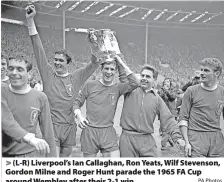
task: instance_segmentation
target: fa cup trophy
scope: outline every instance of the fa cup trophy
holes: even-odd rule
[[[91,43],[91,48],[92,50],[96,50],[100,51],[103,55],[103,58],[108,61],[109,61],[110,58],[112,60],[113,55],[117,55],[121,54],[117,40],[115,36],[115,32],[110,30],[111,29],[102,29],[98,30],[94,29],[89,29],[88,31],[88,35],[89,39],[92,44]]]

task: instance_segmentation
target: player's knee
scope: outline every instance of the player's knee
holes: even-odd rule
[[[69,157],[71,155],[72,151],[72,147],[70,146],[68,147],[61,147],[60,152],[60,157]]]
[[[83,153],[83,157],[87,158],[90,157],[88,158],[95,157],[97,156],[97,154],[93,154]]]
[[[115,151],[103,153],[103,157],[113,157],[111,158],[116,157],[120,157],[120,151],[118,150]]]

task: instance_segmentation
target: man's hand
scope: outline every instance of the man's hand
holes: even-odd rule
[[[35,147],[38,152],[40,152],[41,156],[44,156],[48,153],[50,153],[50,149],[49,146],[45,140],[41,139],[34,137],[36,138],[31,139],[29,144]]]
[[[80,128],[83,129],[88,126],[89,122],[87,119],[82,116],[78,116],[77,119],[78,122],[77,123]]]
[[[25,8],[26,10],[26,18],[29,19],[33,19],[35,17],[36,13],[35,6],[31,4],[30,4]]]
[[[182,148],[184,148],[184,147],[186,144],[184,140],[183,139],[179,139],[175,142]]]
[[[114,58],[116,60],[118,67],[118,71],[120,72],[123,68],[125,71],[126,76],[127,76],[133,73],[130,68],[126,65],[125,60],[122,59],[121,56],[123,57],[122,53],[120,56],[116,54],[115,53]]]
[[[77,108],[74,112],[77,123],[78,126],[82,129],[83,129],[88,126],[89,122],[86,118],[83,117],[80,110],[78,109]]]
[[[97,52],[98,54],[99,50],[99,44],[98,44],[96,35],[93,34],[95,33],[89,33],[88,40],[90,43],[91,54],[96,55]]]
[[[185,157],[187,157],[191,156],[191,151],[192,147],[191,147],[190,143],[187,142],[185,146]]]
[[[98,52],[98,53],[94,55],[95,54],[92,54],[92,58],[91,59],[93,62],[98,64],[99,65],[105,62],[105,57],[104,53],[100,52]]]
[[[31,133],[27,133],[24,137],[23,140],[27,143],[36,148],[37,151],[40,152],[41,156],[45,156],[47,154],[45,153],[50,153],[50,149],[48,144],[45,140],[41,139],[35,137],[35,134]]]
[[[116,54],[112,56],[115,58],[115,59],[117,63],[118,64],[122,66],[123,67],[127,66],[126,65],[126,64],[119,55]]]
[[[97,38],[95,34],[93,33],[95,32],[90,31],[87,37],[88,37],[88,42],[89,40],[90,46],[91,54],[97,58],[97,61],[101,61],[102,56],[105,54],[105,53],[100,50],[100,46],[98,42],[97,43]]]

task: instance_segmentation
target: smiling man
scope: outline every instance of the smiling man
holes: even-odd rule
[[[7,66],[8,62],[7,64],[7,58],[3,55],[1,55],[1,81],[7,84],[11,83],[9,81],[9,77],[7,75]]]
[[[218,84],[218,78],[222,72],[222,65],[221,61],[215,58],[206,58],[201,61],[201,84],[199,84],[189,87],[185,93],[183,98],[180,112],[179,123],[182,134],[186,143],[185,150],[185,156],[200,157],[224,157],[224,138],[220,126],[221,114],[224,108],[224,87]]]
[[[1,113],[2,119],[1,117],[2,127],[2,141],[3,145],[2,147],[3,157],[7,155],[5,151],[5,147],[7,147],[9,143],[8,142],[12,140],[17,142],[19,143],[24,142],[34,147],[35,147],[36,151],[41,153],[44,155],[42,155],[43,157],[46,153],[50,153],[50,149],[48,143],[44,140],[36,137],[34,133],[31,133],[27,131],[19,125],[19,124],[15,119],[11,111],[8,106],[7,102],[4,97],[1,97]],[[3,83],[1,85],[1,89],[2,91],[6,89],[4,88],[7,87],[7,84]]]
[[[128,79],[135,79],[134,75],[130,70],[124,63],[119,56],[115,56],[113,60],[106,60],[102,65],[101,71],[102,75],[102,79],[98,80],[91,81],[85,84],[75,100],[74,111],[78,121],[80,128],[82,128],[81,141],[81,148],[84,157],[96,157],[97,153],[100,151],[104,157],[119,157],[118,138],[115,130],[113,126],[114,122],[114,117],[117,105],[118,100],[120,96],[126,93],[131,91],[136,88],[136,84],[129,84],[129,82],[121,83],[113,83],[118,64],[120,66],[119,68],[125,71],[126,75],[128,75]],[[82,115],[80,109],[83,105],[86,100],[86,120]]]
[[[51,121],[50,110],[49,105],[47,97],[44,93],[37,91],[29,87],[28,82],[28,73],[32,68],[32,64],[28,61],[23,58],[17,57],[11,57],[8,61],[8,74],[11,85],[4,84],[1,91],[2,95],[3,106],[2,110],[3,126],[3,131],[4,133],[2,141],[3,143],[3,157],[34,157],[41,156],[36,151],[36,149],[40,151],[42,157],[48,150],[47,157],[56,157],[56,146],[54,138],[52,120]],[[40,142],[37,146],[22,142],[20,143],[12,139],[16,137],[9,136],[5,134],[10,134],[10,130],[18,132],[16,136],[20,135],[19,132],[23,131],[25,135],[27,132],[31,133],[24,138],[29,137],[26,141],[30,142],[34,141],[37,125],[39,125],[43,136],[43,140],[36,140],[36,142]],[[5,124],[6,122],[10,123],[15,124],[14,119],[20,126],[17,131],[14,129],[12,125]],[[41,148],[36,148],[39,146]]]
[[[72,147],[76,145],[76,135],[77,127],[75,122],[72,107],[73,109],[73,103],[81,87],[84,83],[94,72],[99,66],[96,56],[92,55],[91,62],[81,69],[73,71],[72,73],[68,73],[69,64],[72,60],[70,53],[65,49],[59,50],[55,52],[54,59],[54,68],[49,64],[44,50],[42,44],[41,40],[36,29],[34,18],[36,14],[35,6],[31,5],[26,8],[29,13],[26,13],[28,28],[32,43],[34,52],[36,58],[37,64],[43,83],[43,90],[47,95],[49,100],[54,131],[58,153],[62,157],[68,157],[72,151]]]
[[[121,157],[158,157],[155,140],[152,135],[154,132],[153,123],[157,114],[159,116],[161,127],[165,132],[171,136],[174,142],[176,142],[182,146],[184,146],[184,142],[175,119],[172,115],[165,103],[152,87],[156,79],[157,79],[158,73],[155,68],[149,65],[144,65],[140,73],[140,87],[139,87],[131,92],[126,93],[124,96],[124,103],[122,112],[121,117],[121,121],[122,133],[120,139],[119,148]]]

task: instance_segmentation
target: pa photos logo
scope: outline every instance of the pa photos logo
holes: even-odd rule
[[[30,119],[31,125],[36,125],[39,120],[40,112],[41,111],[37,108],[31,107],[32,110],[31,113]]]
[[[67,86],[66,84],[66,91],[69,96],[73,96],[73,89],[72,84],[68,84]]]
[[[112,105],[116,105],[115,104],[117,100],[116,95],[116,93],[110,93],[110,102]]]

